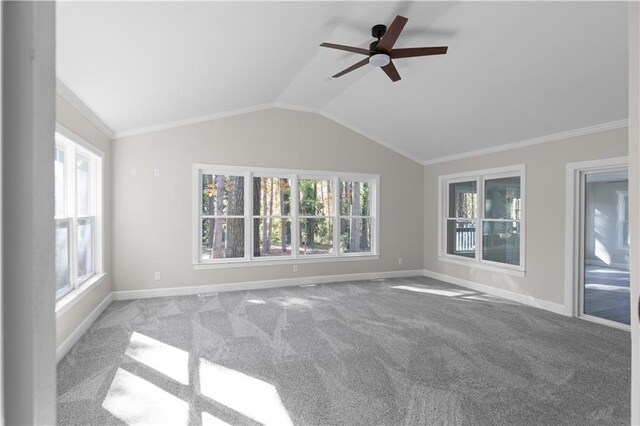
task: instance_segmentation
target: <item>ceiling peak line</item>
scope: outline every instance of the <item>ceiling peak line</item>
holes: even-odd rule
[[[503,151],[517,149],[545,143],[555,142],[575,137],[628,127],[628,119],[622,119],[576,129],[565,131],[534,138],[524,140],[485,148],[436,158],[424,161],[422,162],[425,166],[452,161],[485,155]]]

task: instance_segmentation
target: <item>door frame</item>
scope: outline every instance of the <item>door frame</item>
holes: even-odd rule
[[[566,198],[565,221],[565,282],[564,295],[565,315],[579,318],[599,323],[629,331],[631,326],[600,318],[582,314],[582,307],[580,283],[583,273],[582,269],[583,259],[582,234],[581,230],[583,226],[584,220],[582,213],[581,204],[584,197],[584,185],[582,185],[582,176],[587,173],[602,172],[624,169],[628,170],[628,156],[587,161],[567,163],[566,168]]]

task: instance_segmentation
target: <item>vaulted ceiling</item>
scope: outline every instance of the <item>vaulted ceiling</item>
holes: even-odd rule
[[[57,6],[57,77],[118,136],[206,117],[214,117],[267,106],[279,106],[320,112],[420,162],[625,119],[627,115],[627,4],[623,2],[158,2],[59,2]],[[335,80],[328,77],[362,59],[357,55],[318,47],[322,41],[365,47],[372,41],[370,26],[379,23],[389,24],[398,13],[410,19],[395,47],[449,45],[448,55],[396,60],[402,80],[393,84],[381,70],[367,66]]]

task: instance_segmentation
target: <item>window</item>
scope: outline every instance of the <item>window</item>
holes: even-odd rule
[[[303,255],[330,254],[334,252],[333,233],[335,219],[333,209],[334,188],[331,184],[331,180],[325,179],[301,179],[298,181],[299,191],[299,254]]]
[[[79,287],[101,271],[102,261],[98,255],[101,251],[99,244],[101,240],[101,209],[102,155],[88,149],[86,142],[81,145],[60,134],[56,134],[56,143],[54,153],[55,268],[56,290],[56,299],[59,299],[74,289]]]
[[[442,233],[440,246],[441,260],[447,260],[478,264],[489,267],[497,267],[524,271],[524,216],[523,212],[524,200],[524,166],[513,167],[465,173],[440,177],[441,192],[440,203],[442,215]]]
[[[344,260],[356,257],[377,256],[377,176],[357,174],[223,166],[194,165],[195,201],[194,234],[194,265],[204,265],[258,264],[306,261]]]
[[[371,252],[371,227],[372,221],[370,184],[366,181],[346,181],[340,180],[340,249],[341,253],[348,253]]]

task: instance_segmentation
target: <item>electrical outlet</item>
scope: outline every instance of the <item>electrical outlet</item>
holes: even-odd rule
[[[154,274],[154,280],[159,281],[157,280],[161,280],[161,273],[158,271],[157,270]]]
[[[403,264],[403,260],[402,258],[398,258],[398,265],[402,265]]]
[[[160,177],[161,173],[159,168],[155,168],[157,169],[154,169],[154,176],[156,177]]]
[[[297,272],[298,270],[298,265],[293,265],[293,272]]]

